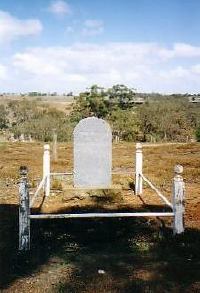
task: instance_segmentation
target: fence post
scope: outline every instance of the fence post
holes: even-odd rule
[[[45,144],[44,146],[43,163],[43,178],[47,177],[46,178],[45,183],[44,185],[44,188],[45,196],[49,196],[50,194],[50,148],[49,144]]]
[[[174,235],[176,234],[180,234],[184,232],[184,215],[185,207],[184,209],[185,190],[185,186],[182,175],[181,175],[183,172],[183,167],[180,165],[176,165],[174,168],[175,175],[173,179],[173,190],[172,199],[174,215],[173,226],[173,231]]]
[[[30,248],[30,219],[29,217],[30,213],[29,196],[28,183],[27,178],[28,170],[26,166],[21,166],[19,172],[20,172],[19,193],[19,250],[29,250]]]
[[[140,143],[136,143],[136,149],[135,166],[135,194],[137,195],[141,195],[142,193],[142,178],[140,174],[142,174],[143,157],[142,150],[142,144]]]

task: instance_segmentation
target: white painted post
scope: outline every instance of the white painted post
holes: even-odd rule
[[[142,174],[143,157],[142,150],[142,144],[140,143],[136,143],[136,149],[135,166],[135,194],[137,195],[141,195],[142,193],[142,182],[143,180],[140,174]]]
[[[185,185],[183,179],[184,178],[180,175],[183,173],[183,167],[180,165],[176,165],[174,168],[175,175],[173,179],[173,190],[172,199],[174,215],[173,227],[173,231],[174,235],[176,234],[180,234],[184,232],[184,217],[183,219],[185,209],[184,209],[185,189]]]
[[[44,146],[43,163],[43,178],[46,177],[45,183],[44,186],[45,196],[49,196],[50,194],[50,148],[49,144],[45,144]]]

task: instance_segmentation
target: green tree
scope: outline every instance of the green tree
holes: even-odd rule
[[[120,139],[129,141],[133,141],[136,140],[139,133],[139,122],[136,113],[130,110],[125,110],[119,109],[117,110],[112,112],[108,119],[112,127],[114,133],[117,133]]]
[[[109,111],[109,101],[105,100],[103,96],[94,94],[86,95],[88,94],[84,95],[82,94],[77,98],[71,114],[72,119],[78,121],[81,119],[91,116],[95,116],[100,118],[104,118],[108,115]]]
[[[196,138],[199,143],[200,141],[200,126],[196,129],[196,133],[194,134],[196,134]]]
[[[188,121],[187,109],[186,105],[181,101],[177,101],[170,99],[163,99],[163,100],[151,102],[152,103],[147,103],[138,108],[138,115],[140,122],[140,128],[143,135],[143,140],[148,141],[150,137],[154,137],[157,140],[182,141],[186,141],[193,136],[193,129],[189,120]]]
[[[111,103],[113,103],[118,104],[120,108],[125,109],[125,108],[129,108],[132,103],[134,99],[135,94],[135,90],[131,89],[126,86],[122,84],[118,84],[116,85],[115,85],[111,88],[108,91],[109,99]]]
[[[0,129],[3,129],[8,127],[8,122],[9,122],[7,118],[7,115],[8,113],[4,105],[0,105]]]

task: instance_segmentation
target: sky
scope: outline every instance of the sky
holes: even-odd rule
[[[83,91],[89,86],[96,84],[107,88],[115,84],[124,84],[141,92],[180,93],[200,93],[200,0],[194,0],[75,0],[71,1],[59,0],[36,0],[32,1],[22,0],[0,0],[0,92],[25,92],[34,91],[49,92],[56,91],[60,93],[72,91],[76,93]]]

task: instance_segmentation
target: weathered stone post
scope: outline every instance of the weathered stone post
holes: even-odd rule
[[[143,157],[142,150],[142,144],[140,143],[136,143],[136,149],[135,166],[135,194],[137,195],[141,195],[142,193],[142,178],[140,174],[142,174]]]
[[[44,188],[45,196],[49,196],[50,194],[50,148],[49,144],[45,144],[44,146],[43,163],[43,178],[47,177],[46,178],[44,185]]]
[[[29,196],[28,183],[27,178],[28,170],[26,166],[21,166],[19,171],[20,173],[19,193],[19,250],[29,250],[30,248],[30,221],[29,214],[30,216]]]
[[[176,165],[174,168],[175,175],[173,179],[173,188],[172,199],[174,215],[173,230],[174,235],[176,234],[180,234],[184,232],[184,212],[185,210],[184,206],[185,192],[185,186],[182,175],[181,175],[183,172],[183,167],[180,165]]]

